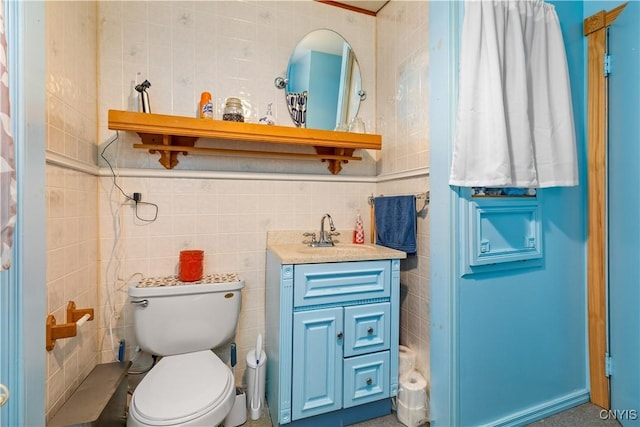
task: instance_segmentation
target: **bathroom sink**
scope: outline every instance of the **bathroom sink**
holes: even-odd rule
[[[292,243],[288,244],[283,244],[269,245],[269,249],[277,255],[283,263],[292,264],[318,263],[327,262],[356,261],[386,259],[401,259],[406,258],[406,253],[382,246],[369,244],[348,244],[338,243],[334,246],[328,247],[313,247],[300,243]]]

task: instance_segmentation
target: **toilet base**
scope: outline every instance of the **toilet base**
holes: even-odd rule
[[[246,398],[246,394],[239,386],[236,390],[235,402],[233,407],[230,412],[227,416],[224,421],[224,427],[235,427],[239,426],[243,424],[247,421]]]

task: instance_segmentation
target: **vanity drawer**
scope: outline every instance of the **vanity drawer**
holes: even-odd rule
[[[343,408],[347,408],[365,403],[371,402],[389,397],[389,364],[390,356],[389,351],[375,353],[348,358],[344,360],[344,383]]]
[[[389,349],[390,337],[390,303],[379,303],[375,304],[368,304],[344,307],[344,356],[348,357],[362,354],[375,352]]]
[[[341,303],[356,300],[390,297],[390,261],[386,260],[376,261],[348,262],[321,264],[303,264],[294,266],[294,307],[324,304]]]

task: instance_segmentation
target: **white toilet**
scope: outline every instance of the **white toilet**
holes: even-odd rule
[[[133,319],[135,335],[140,348],[152,354],[163,357],[146,375],[134,391],[129,407],[127,426],[218,426],[231,410],[235,401],[235,382],[230,368],[210,350],[228,341],[233,337],[237,324],[241,302],[241,291],[245,282],[234,275],[227,275],[227,281],[203,284],[183,284],[179,282],[168,285],[142,281],[129,287],[130,302],[133,306]]]

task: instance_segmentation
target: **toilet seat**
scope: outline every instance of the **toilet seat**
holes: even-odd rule
[[[232,407],[235,390],[234,378],[229,368],[210,350],[164,357],[148,373],[135,390],[130,405],[130,414],[138,421],[147,425],[165,426],[169,425],[184,424],[197,419],[220,407],[222,420]]]

